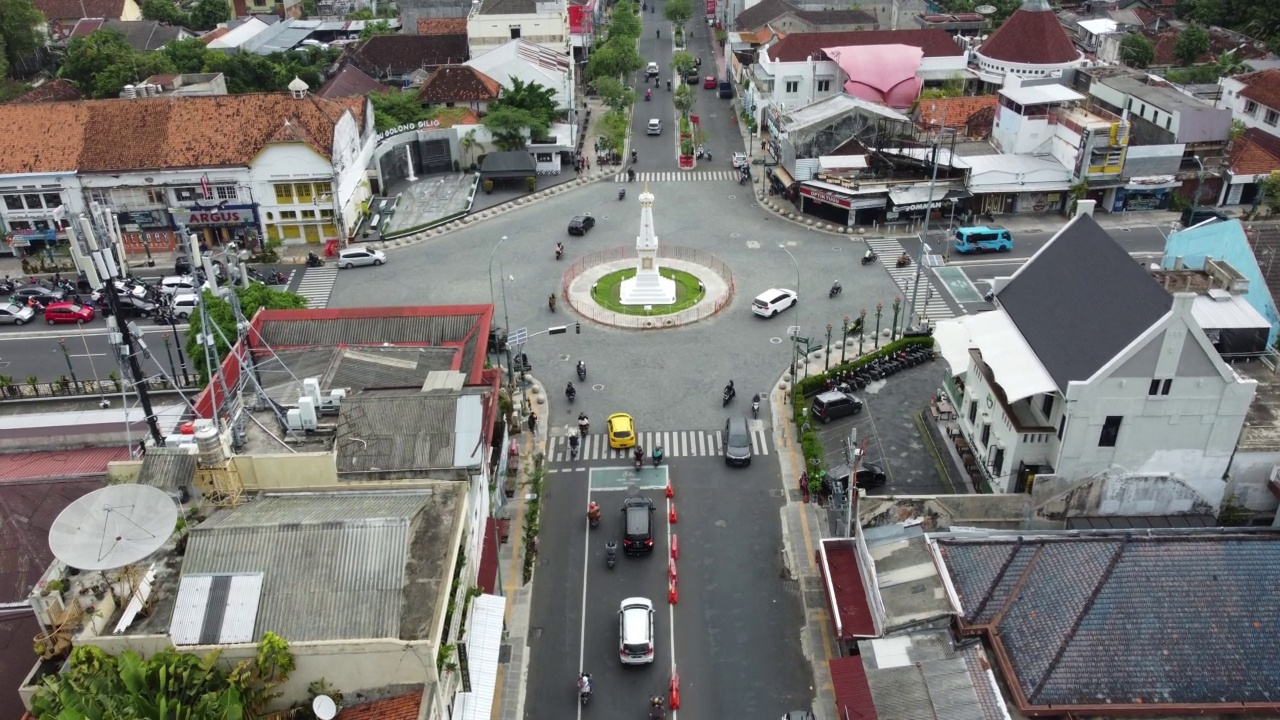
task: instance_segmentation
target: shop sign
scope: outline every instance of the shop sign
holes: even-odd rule
[[[256,224],[256,217],[252,206],[229,206],[204,209],[200,208],[193,209],[179,208],[171,210],[175,220],[178,224],[190,227],[202,227],[252,225]]]
[[[931,209],[938,209],[942,207],[943,201],[941,198],[930,203],[926,202],[915,203],[904,205],[895,205],[896,212],[912,212],[925,210],[927,207]]]
[[[377,143],[381,143],[394,136],[405,133],[431,129],[435,129],[441,127],[441,121],[438,119],[430,119],[412,123],[406,124],[392,128],[378,135]]]
[[[117,221],[122,226],[132,225],[141,228],[167,228],[169,224],[162,211],[125,211],[117,213]]]
[[[706,18],[711,19],[715,17],[716,9],[716,0],[706,0]]]
[[[801,186],[800,193],[816,201],[835,206],[841,207],[847,209],[851,208],[851,200],[841,197],[837,195],[807,186]]]

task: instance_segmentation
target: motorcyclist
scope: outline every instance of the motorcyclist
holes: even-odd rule
[[[607,559],[612,559],[616,557],[617,549],[617,543],[614,541],[608,541],[605,546]]]
[[[636,149],[632,149],[631,152],[631,159],[633,163],[637,162],[638,154]]]
[[[732,378],[728,382],[723,392],[730,397],[736,396],[736,392]]]
[[[865,260],[869,262],[875,258],[875,253],[871,249],[867,249],[863,256]]]
[[[908,265],[911,261],[910,257],[905,251],[898,257],[897,264],[900,266]]]
[[[637,444],[634,449],[633,455],[634,459],[637,463],[642,463],[645,456],[643,447]]]
[[[554,293],[548,296],[548,305],[551,311],[554,312],[556,304],[556,297]]]
[[[661,462],[664,457],[664,451],[661,445],[654,446],[652,453],[652,457],[655,467]]]
[[[577,370],[579,377],[585,379],[586,373],[586,366],[585,361],[581,360],[577,364]]]
[[[591,680],[591,676],[589,673],[581,672],[578,681],[578,685],[580,696],[590,696],[592,693]]]
[[[672,84],[670,79],[669,78],[666,82],[666,87],[667,91],[671,91],[671,88]]]
[[[579,447],[579,440],[577,435],[569,435],[569,445],[571,452],[571,458],[576,459]]]
[[[651,89],[646,89],[645,97],[646,101],[651,100],[652,94],[652,93]]]
[[[628,181],[634,181],[636,173],[634,168],[628,168],[627,173]],[[634,154],[633,159],[634,161]],[[625,188],[624,191],[625,193]]]
[[[625,197],[625,192],[626,192],[625,188],[619,188],[618,198],[621,202]]]
[[[589,504],[587,516],[590,522],[594,523],[598,523],[601,516],[601,512],[598,504],[592,501]]]
[[[572,400],[576,396],[576,390],[574,386],[571,381],[567,383],[565,391],[566,396]]]
[[[562,242],[556,242],[555,253],[557,258],[561,257],[564,253],[565,249]]]
[[[581,412],[578,418],[578,422],[579,428],[581,433],[585,435],[589,427],[589,419],[585,412]]]

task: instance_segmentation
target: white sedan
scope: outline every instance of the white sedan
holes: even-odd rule
[[[732,158],[732,167],[736,169],[748,166],[750,161],[747,155],[741,152],[734,152]]]
[[[796,291],[783,288],[772,288],[758,295],[752,302],[752,312],[761,317],[772,317],[780,312],[793,306],[799,301]]]

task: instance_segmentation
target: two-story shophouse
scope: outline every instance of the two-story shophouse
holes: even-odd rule
[[[1025,492],[1040,484],[1066,492],[1085,485],[1098,508],[1121,507],[1140,496],[1148,508],[1173,512],[1216,508],[1223,498],[1226,472],[1258,382],[1238,376],[1222,359],[1191,312],[1197,295],[1169,292],[1091,218],[1092,201],[1081,201],[1082,210],[1020,269],[995,288],[995,310],[939,324],[935,334],[949,366],[947,388],[956,412],[956,430],[972,462],[995,492]]]
[[[53,230],[53,208],[61,203],[72,216],[86,211],[93,204],[110,208],[117,214],[128,252],[167,251],[175,248],[176,232],[184,226],[197,233],[208,248],[234,241],[252,243],[264,238],[292,244],[344,241],[357,222],[360,205],[370,194],[365,176],[375,138],[372,110],[366,98],[319,99],[308,94],[306,84],[296,79],[290,93],[187,97],[164,97],[0,106],[0,192],[5,210],[0,213],[8,237],[29,230]]]

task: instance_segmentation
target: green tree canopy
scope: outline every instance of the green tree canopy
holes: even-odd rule
[[[664,0],[663,7],[663,16],[677,27],[683,27],[686,22],[692,17],[693,11],[693,7],[690,0]]]
[[[260,308],[275,309],[303,309],[307,308],[306,299],[296,293],[276,290],[261,283],[253,283],[247,288],[235,288],[244,317],[251,318]],[[213,331],[218,357],[225,357],[229,349],[227,339],[234,343],[237,337],[235,316],[229,301],[207,290],[203,292],[206,310],[211,322],[221,330],[221,334]],[[189,318],[190,328],[187,334],[187,350],[191,365],[199,372],[201,384],[208,383],[205,348],[198,340],[202,336],[201,316],[197,313]]]
[[[138,53],[130,47],[122,34],[114,30],[102,29],[94,32],[88,36],[74,38],[68,43],[60,76],[73,82],[81,91],[94,98],[108,98],[117,97],[125,85],[139,82],[154,74],[167,74],[177,72],[174,64],[162,53]]]
[[[198,0],[190,14],[190,22],[194,29],[201,30],[211,30],[220,23],[227,22],[230,18],[230,8],[226,0]]]
[[[623,0],[615,5],[610,15],[607,31],[606,40],[610,41],[628,38],[633,41],[639,38],[642,26],[638,13],[638,5],[630,0]]]
[[[417,97],[417,92],[413,90],[402,90],[375,93],[369,96],[374,108],[375,129],[380,133],[395,127],[431,119],[434,115],[433,111],[422,106]]]
[[[630,119],[627,113],[619,110],[610,110],[602,115],[596,130],[603,146],[617,153],[621,153],[630,127]]]
[[[368,22],[361,31],[359,38],[362,40],[379,35],[389,35],[396,34],[396,30],[385,20],[379,20]]]
[[[178,26],[187,26],[190,22],[190,17],[178,7],[173,0],[144,0],[141,7],[141,11],[144,18]]]
[[[606,77],[596,82],[596,91],[606,106],[616,110],[622,110],[634,104],[637,98],[636,92],[616,78],[612,77]]]
[[[347,15],[345,19],[353,21],[362,20],[373,20],[375,16],[371,10],[366,8],[362,8]]]
[[[610,41],[599,47],[590,55],[585,72],[588,79],[594,81],[604,78],[626,78],[646,66],[636,48],[635,38],[624,41]]]
[[[211,52],[204,42],[197,38],[186,39],[173,41],[165,45],[159,52],[165,56],[175,67],[178,73],[199,73],[204,71]]]
[[[29,58],[45,44],[45,39],[37,28],[46,21],[41,12],[35,8],[29,0],[0,0],[0,79],[5,76],[6,66],[11,66]]]
[[[696,67],[696,59],[691,53],[684,51],[680,51],[673,54],[671,61],[672,68],[682,77],[693,71]]]
[[[502,150],[509,151],[522,149],[527,146],[528,141],[524,131],[528,130],[530,137],[540,137],[544,135],[549,125],[533,113],[522,108],[511,106],[503,106],[495,107],[491,104],[489,113],[481,120],[481,124],[489,131],[496,146]]]
[[[1121,59],[1123,63],[1135,68],[1147,68],[1154,59],[1155,55],[1155,47],[1151,40],[1139,33],[1130,33],[1121,41],[1120,46]]]
[[[554,90],[535,82],[526,83],[518,78],[512,76],[510,88],[504,88],[500,98],[490,105],[491,110],[495,105],[499,107],[512,107],[525,110],[542,119],[549,125],[557,116],[557,110]]]
[[[217,651],[201,656],[168,649],[145,659],[130,650],[113,657],[93,645],[81,645],[72,650],[68,669],[62,673],[45,676],[32,701],[32,712],[38,720],[73,720],[83,718],[110,720],[129,718],[166,718],[172,720],[224,720],[256,717],[264,710],[272,696],[270,691],[285,681],[294,670],[295,662],[284,640],[269,632],[259,641],[256,658],[239,662],[228,671],[219,667]]]
[[[1193,65],[1199,57],[1209,52],[1210,48],[1210,38],[1206,28],[1193,23],[1180,33],[1176,39],[1173,51],[1174,58],[1184,65]]]

